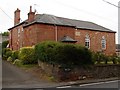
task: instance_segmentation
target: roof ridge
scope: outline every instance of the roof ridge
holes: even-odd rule
[[[93,22],[81,20],[74,19],[63,17],[58,16],[50,14],[42,13],[44,14],[36,14],[35,18],[33,22],[28,23],[27,22],[25,26],[27,26],[34,23],[42,23],[46,24],[44,23],[48,24],[52,24],[56,25],[54,24],[58,25],[69,26],[78,28],[90,30],[101,31],[108,32],[112,32],[116,33],[116,32],[109,29],[101,25],[97,24]],[[19,25],[23,23],[24,22],[20,23]],[[16,26],[12,27],[13,28]]]
[[[52,16],[59,18],[70,20],[75,21],[77,21],[80,22],[78,21],[83,22],[90,23],[98,26],[108,30],[112,31],[112,30],[105,27],[99,24],[93,23],[95,22],[81,20],[74,19],[63,17],[58,16],[50,14],[43,13],[43,15],[47,15]],[[73,24],[70,22],[69,22],[69,23]]]

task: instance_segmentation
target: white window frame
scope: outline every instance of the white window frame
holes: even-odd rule
[[[106,40],[104,36],[102,36],[101,44],[102,50],[106,49]]]
[[[20,28],[18,28],[18,37],[20,37]]]
[[[89,35],[86,35],[85,38],[85,47],[89,49],[90,49],[90,39]]]

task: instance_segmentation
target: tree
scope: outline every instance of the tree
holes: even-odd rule
[[[8,36],[9,34],[9,32],[4,32],[3,31],[2,36]]]

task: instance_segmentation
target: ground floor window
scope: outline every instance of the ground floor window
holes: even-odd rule
[[[101,42],[102,49],[106,49],[106,40],[104,36],[103,35]]]
[[[90,39],[89,35],[86,35],[85,40],[85,46],[86,48],[90,48]]]

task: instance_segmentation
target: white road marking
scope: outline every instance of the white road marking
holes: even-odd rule
[[[58,88],[69,88],[73,86],[62,86],[60,87],[55,87]]]
[[[120,80],[116,80],[114,81],[103,82],[93,83],[92,83],[80,85],[81,87],[93,85],[102,84],[107,83],[118,82]]]
[[[107,83],[111,83],[120,81],[120,80],[116,80],[112,81],[108,81],[106,82],[104,81],[96,83],[92,83],[79,85],[81,87],[93,85],[102,84]],[[60,87],[55,87],[58,88],[69,88],[73,86],[62,86]],[[76,82],[71,82],[71,84],[72,84]]]

